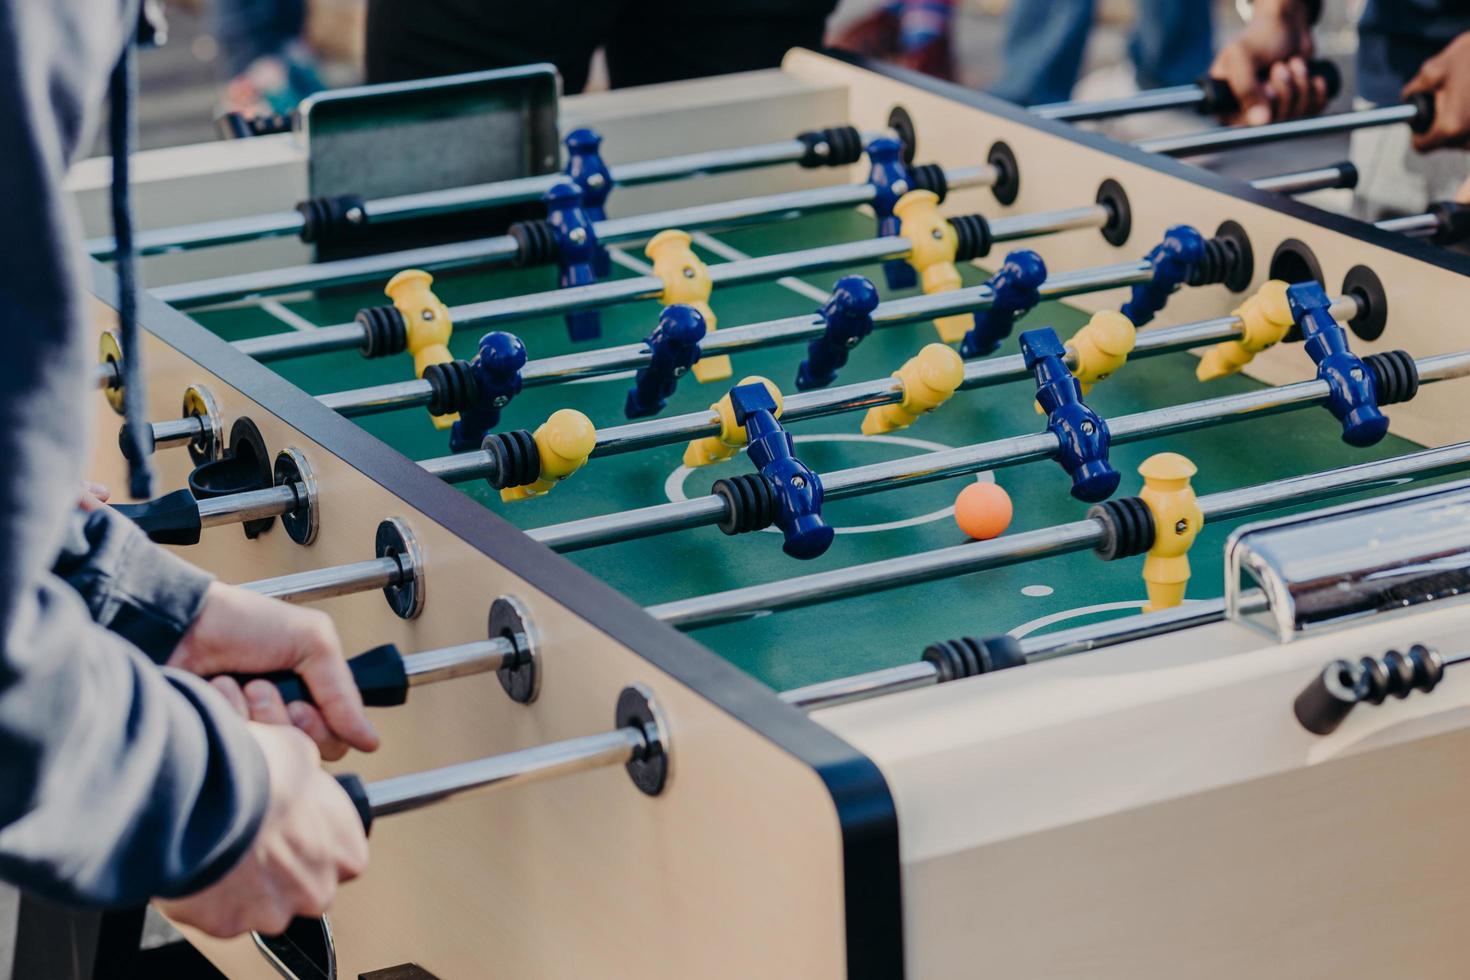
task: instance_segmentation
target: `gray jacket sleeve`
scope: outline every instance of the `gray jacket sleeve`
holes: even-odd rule
[[[222,875],[250,845],[268,799],[265,763],[245,725],[204,682],[156,666],[122,634],[137,634],[138,619],[148,619],[159,643],[185,623],[203,580],[164,569],[145,583],[139,569],[161,568],[158,549],[128,540],[111,522],[80,529],[118,561],[67,565],[67,542],[90,438],[87,351],[77,220],[59,185],[67,166],[92,135],[109,74],[135,21],[137,0],[0,0],[0,186],[5,187],[7,232],[0,236],[0,309],[4,310],[5,357],[0,360],[0,638],[0,878],[62,901],[120,904],[191,892]],[[86,602],[119,632],[94,624]],[[81,594],[56,573],[73,575]]]
[[[70,517],[62,549],[52,570],[83,597],[93,621],[120,635],[160,664],[166,661],[200,611],[211,576],[154,544],[135,524],[108,508],[88,513],[77,508]]]

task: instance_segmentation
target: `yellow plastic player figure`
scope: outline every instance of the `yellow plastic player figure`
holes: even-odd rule
[[[936,409],[952,396],[964,379],[964,362],[955,350],[943,344],[935,343],[926,346],[892,375],[902,382],[903,396],[900,402],[868,409],[860,428],[864,435],[877,435],[905,428],[913,423],[920,416]]]
[[[929,190],[913,190],[904,195],[894,205],[894,214],[900,218],[900,234],[912,243],[908,261],[918,274],[924,293],[931,294],[956,290],[962,286],[962,279],[955,263],[958,239],[953,227],[938,212],[939,197]],[[944,343],[959,342],[974,325],[973,315],[956,315],[934,319],[934,323]]]
[[[665,288],[659,299],[663,305],[684,304],[692,306],[704,317],[707,337],[717,329],[716,317],[709,304],[713,286],[707,267],[691,249],[691,236],[682,230],[670,229],[661,232],[646,244],[645,254],[653,263],[653,274],[664,282]],[[701,358],[693,367],[693,374],[702,383],[730,378],[733,372],[729,354]]]
[[[428,366],[454,360],[447,346],[453,331],[452,319],[447,308],[431,290],[433,276],[424,270],[410,269],[398,273],[387,284],[384,291],[402,316],[407,327],[407,349],[414,359],[415,376],[421,378]],[[448,429],[458,418],[458,414],[431,416],[436,429]]]
[[[728,393],[709,408],[718,414],[721,432],[717,435],[694,440],[688,444],[683,458],[684,466],[695,468],[730,459],[748,443],[748,435],[745,428],[736,424],[730,397]],[[737,386],[758,383],[763,384],[771,394],[776,404],[775,417],[780,417],[784,407],[782,394],[772,381],[758,376],[750,376],[741,380]]]
[[[1070,370],[1079,382],[1084,398],[1088,395],[1095,384],[1108,378],[1125,364],[1136,343],[1136,327],[1127,317],[1118,312],[1102,311],[1093,315],[1089,322],[1071,338],[1067,345],[1075,352],[1075,366]],[[1044,414],[1038,402],[1035,407],[1038,414]]]
[[[1253,359],[1255,355],[1281,341],[1293,324],[1286,293],[1287,283],[1271,279],[1232,313],[1243,321],[1241,339],[1219,343],[1206,352],[1196,367],[1197,380],[1207,381],[1237,373]]]
[[[581,468],[587,461],[596,444],[596,428],[587,416],[573,409],[561,409],[551,415],[533,434],[540,460],[540,478],[524,486],[508,488],[501,491],[502,501],[512,502],[543,494]]]
[[[1138,469],[1146,484],[1140,496],[1153,515],[1155,534],[1154,544],[1148,551],[1143,570],[1149,601],[1144,611],[1149,612],[1178,606],[1183,600],[1191,572],[1187,555],[1203,525],[1204,517],[1190,482],[1197,469],[1190,460],[1179,454],[1167,452],[1150,456]]]

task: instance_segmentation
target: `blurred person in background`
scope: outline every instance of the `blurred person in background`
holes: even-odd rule
[[[956,80],[953,33],[955,0],[889,0],[834,36],[828,43],[833,47],[896,64],[906,68],[946,80]]]
[[[990,85],[990,93],[1026,106],[1068,100],[1077,84],[1096,13],[1096,0],[1054,0],[1043,2],[1011,1],[1005,14],[1004,63],[999,79]],[[1214,51],[1210,0],[1142,0],[1128,50],[1133,67],[1125,76],[1113,71],[1100,73],[1087,97],[1096,98],[1125,96],[1140,89],[1192,83],[1207,69]],[[831,45],[948,80],[957,79],[953,40],[956,0],[889,0],[832,37]]]
[[[319,75],[316,58],[303,38],[307,14],[307,0],[210,0],[212,27],[221,55],[219,63],[225,80],[221,109],[251,117],[290,113],[302,99],[325,88]]]
[[[1470,148],[1470,2],[1449,0],[1367,0],[1358,27],[1357,108],[1399,103],[1418,93],[1431,93],[1435,101],[1435,122],[1427,132],[1415,135],[1404,125],[1366,129],[1352,134],[1352,157],[1361,174],[1357,192],[1362,216],[1418,212],[1432,201],[1453,197],[1470,202],[1470,155],[1431,151]],[[1316,52],[1312,30],[1321,12],[1321,0],[1257,0],[1248,27],[1216,56],[1209,73],[1228,82],[1243,108],[1233,122],[1257,124],[1315,114],[1323,109],[1327,95],[1321,83],[1307,78],[1306,63]]]
[[[1003,68],[1000,79],[989,87],[991,93],[1024,106],[1066,101],[1073,96],[1095,18],[1095,0],[1051,0],[1047,2],[1013,1],[1007,10]],[[1210,0],[1140,0],[1127,51],[1133,67],[1128,76],[1113,75],[1090,86],[1086,98],[1109,98],[1125,96],[1144,89],[1193,83],[1206,71],[1213,55],[1213,30]]]
[[[555,63],[568,94],[580,93],[586,86],[593,53],[605,49],[610,84],[616,88],[776,67],[791,47],[821,48],[826,20],[837,0],[723,0],[717,4],[684,0],[545,0],[537,5],[510,0],[369,0],[366,57],[368,82],[375,83],[429,77],[539,62]]]

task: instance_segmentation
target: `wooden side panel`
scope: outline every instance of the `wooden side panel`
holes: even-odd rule
[[[990,216],[1068,208],[1090,203],[1104,178],[1119,180],[1129,195],[1133,218],[1133,233],[1127,245],[1115,249],[1093,231],[1077,231],[996,248],[1036,248],[1053,271],[1072,270],[1141,258],[1172,224],[1190,223],[1209,235],[1226,219],[1243,224],[1255,246],[1256,270],[1252,290],[1265,280],[1272,253],[1282,241],[1295,238],[1305,242],[1319,258],[1328,292],[1336,295],[1349,268],[1362,263],[1375,270],[1388,292],[1390,315],[1385,335],[1371,343],[1353,340],[1360,355],[1401,347],[1418,357],[1470,348],[1470,331],[1455,297],[1470,294],[1470,280],[1419,259],[1136,163],[1109,152],[813,53],[796,49],[788,55],[782,69],[814,84],[842,84],[849,90],[851,122],[861,127],[881,125],[893,105],[902,104],[914,119],[919,137],[919,159],[957,167],[982,162],[994,140],[1004,140],[1014,149],[1021,171],[1020,193],[1012,208],[1002,208],[986,190],[973,190],[953,195],[946,205],[948,213],[982,212]],[[1430,446],[1466,438],[1460,407],[1465,385],[1451,384],[1428,388],[1411,403],[1392,408],[1395,433]],[[1243,297],[1218,286],[1176,293],[1155,324],[1169,325],[1228,314]],[[1273,385],[1312,377],[1315,369],[1298,345],[1283,345],[1256,358],[1248,372]],[[1075,298],[1072,302],[1085,309],[1115,309],[1128,295],[1122,289]],[[1406,242],[1406,248],[1422,256],[1434,254],[1426,246]],[[1201,398],[1210,396],[1210,386],[1200,385]]]
[[[545,668],[541,697],[529,707],[512,704],[493,677],[470,678],[415,690],[408,706],[373,713],[385,745],[376,755],[351,757],[348,768],[370,778],[415,771],[608,729],[617,693],[632,681],[651,687],[670,718],[674,756],[672,785],[656,800],[642,795],[618,768],[382,820],[374,830],[372,867],[364,878],[344,889],[333,916],[343,977],[412,961],[442,977],[655,978],[789,976],[832,978],[845,976],[842,842],[832,798],[814,771],[496,563],[164,343],[149,337],[151,416],[174,417],[185,385],[206,381],[229,420],[246,414],[258,423],[273,452],[292,445],[305,452],[321,480],[322,522],[318,543],[299,548],[278,527],[252,543],[235,526],[207,530],[202,544],[183,552],[227,581],[237,582],[371,557],[374,528],[388,515],[403,518],[418,536],[427,560],[427,601],[422,616],[410,623],[395,618],[378,592],[326,601],[350,651],[393,640],[409,651],[483,638],[489,604],[498,594],[515,594],[531,609],[543,645]],[[191,936],[231,977],[274,977],[248,940],[222,943]],[[183,486],[188,454],[175,449],[158,455],[161,489]],[[99,436],[97,473],[115,467],[117,418],[109,415]]]
[[[900,818],[909,976],[914,980],[985,974],[1081,980],[1280,978],[1462,977],[1470,958],[1470,939],[1459,925],[1470,894],[1470,843],[1460,829],[1470,800],[1470,677],[1450,672],[1434,694],[1356,711],[1336,734],[1322,739],[1303,730],[1292,715],[1293,698],[1326,663],[1420,642],[1448,651],[1462,647],[1470,605],[1454,604],[1281,646],[1257,629],[1228,622],[814,714],[879,764],[893,792]]]

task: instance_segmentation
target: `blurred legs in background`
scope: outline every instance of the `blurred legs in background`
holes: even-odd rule
[[[955,79],[953,35],[954,0],[890,0],[831,39],[829,45],[869,57],[892,62],[913,70],[948,80]]]
[[[1095,13],[1095,0],[1014,0],[1006,15],[1003,74],[990,88],[991,93],[1026,106],[1069,100],[1077,83]],[[1214,53],[1210,0],[1140,0],[1128,51],[1133,63],[1135,88],[1147,88],[1190,83],[1205,72]]]
[[[215,0],[211,5],[214,19],[213,28],[220,52],[220,64],[227,80],[222,102],[224,111],[256,115],[289,112],[303,98],[323,88],[312,53],[302,39],[306,18],[306,0]]]

